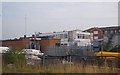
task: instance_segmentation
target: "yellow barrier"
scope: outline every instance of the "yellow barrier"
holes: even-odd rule
[[[96,52],[96,56],[105,57],[115,57],[120,58],[120,53],[116,52]]]

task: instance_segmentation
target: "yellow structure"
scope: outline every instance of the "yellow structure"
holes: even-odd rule
[[[96,52],[96,54],[95,55],[99,57],[101,57],[107,59],[120,59],[120,53],[118,52],[109,52],[99,51],[101,52]]]

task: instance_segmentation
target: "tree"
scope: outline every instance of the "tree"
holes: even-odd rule
[[[3,60],[5,64],[16,64],[20,62],[24,62],[25,60],[25,56],[21,53],[17,51],[13,50],[8,51],[7,53],[3,54]]]

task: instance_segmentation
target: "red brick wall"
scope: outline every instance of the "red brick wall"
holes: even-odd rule
[[[53,47],[57,44],[55,43],[60,43],[60,40],[56,39],[42,39],[40,42],[41,50],[42,52],[46,52],[48,49],[48,47]]]
[[[20,40],[7,40],[9,41],[5,40],[7,41],[2,41],[2,46],[12,47],[12,48],[20,50],[26,47],[27,44],[29,44],[30,40],[26,39],[22,39]]]
[[[2,41],[0,41],[0,46],[2,46]]]
[[[2,41],[2,46],[12,47],[12,48],[20,50],[25,48],[28,43],[29,45],[30,41],[31,40],[26,39],[23,39],[19,40],[11,40],[7,41],[6,39],[6,41]],[[52,47],[56,45],[56,43],[60,43],[60,40],[56,39],[43,39],[39,41],[36,42],[39,42],[41,49],[42,52],[46,52],[47,51],[49,46],[51,47],[52,45]]]

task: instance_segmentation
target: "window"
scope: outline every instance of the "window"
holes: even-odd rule
[[[60,37],[61,39],[68,38],[67,34],[60,34]]]
[[[90,39],[90,35],[85,35],[85,39]]]
[[[98,31],[94,31],[94,34],[98,34]]]
[[[80,34],[77,34],[77,38],[80,38]]]
[[[57,37],[60,38],[60,34],[59,33]]]
[[[62,43],[61,45],[63,45]]]
[[[83,39],[85,39],[85,35],[83,33],[82,38]]]
[[[60,34],[60,38],[63,38],[63,34]]]
[[[66,45],[67,45],[67,43],[63,44]]]
[[[80,39],[89,39],[90,37],[90,35],[82,34],[77,34],[77,38]]]
[[[60,43],[56,43],[56,46],[60,46]]]
[[[64,37],[67,38],[68,38],[67,34],[64,34]]]
[[[94,36],[94,39],[98,39],[98,36]]]

